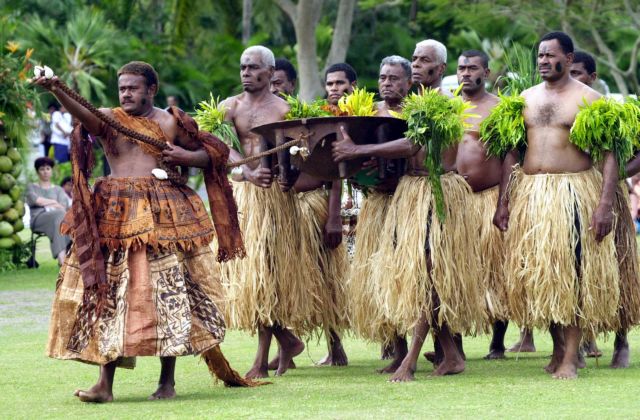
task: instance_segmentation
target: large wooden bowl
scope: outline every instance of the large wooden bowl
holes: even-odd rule
[[[298,147],[306,147],[309,153],[305,160],[300,153],[292,156],[287,149],[278,153],[278,160],[280,171],[280,176],[287,180],[291,165],[302,171],[320,179],[329,181],[344,178],[349,178],[359,171],[363,162],[369,158],[355,159],[338,164],[333,161],[331,150],[332,141],[343,138],[339,127],[343,125],[355,144],[369,144],[382,143],[403,137],[404,133],[407,129],[406,122],[400,119],[387,117],[320,117],[276,122],[256,127],[251,130],[261,136],[267,148],[272,148],[294,139],[305,138]]]

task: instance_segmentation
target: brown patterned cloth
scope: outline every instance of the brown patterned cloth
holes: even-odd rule
[[[50,357],[76,360],[101,365],[118,360],[121,367],[133,367],[130,358],[137,356],[177,356],[202,353],[218,345],[224,340],[225,324],[217,305],[222,303],[221,289],[211,248],[205,245],[184,252],[156,251],[146,247],[135,250],[117,251],[110,254],[106,264],[108,291],[103,308],[97,320],[91,321],[92,311],[83,300],[83,287],[80,268],[75,253],[71,253],[59,275],[52,312],[47,353]],[[89,306],[94,306],[97,302],[90,302]],[[94,329],[89,326],[94,321]]]
[[[84,274],[74,245],[60,272],[53,304],[47,353],[50,357],[75,360],[101,365],[116,361],[120,367],[133,367],[132,358],[138,356],[174,356],[201,354],[211,372],[228,386],[253,386],[265,384],[243,379],[229,364],[218,347],[224,338],[226,327],[219,305],[223,304],[222,286],[210,243],[213,237],[213,227],[199,196],[190,188],[150,177],[126,178],[107,177],[97,180],[94,193],[95,225],[101,247],[106,251],[105,284],[87,288],[83,281]]]
[[[100,236],[97,227],[94,199],[91,195],[88,183],[95,162],[92,143],[82,125],[77,125],[72,136],[71,156],[72,160],[74,200],[71,209],[61,227],[61,233],[73,235],[85,288],[95,290],[100,294],[104,295],[106,280],[104,269],[104,260],[99,246]],[[229,153],[228,147],[213,135],[199,131],[197,125],[193,119],[177,108],[171,108],[170,113],[176,118],[179,129],[178,136],[187,136],[199,141],[207,152],[211,160],[210,166],[204,170],[206,187],[209,198],[212,216],[218,237],[218,261],[227,261],[236,257],[243,257],[245,252],[237,216],[237,209],[226,173],[226,165]],[[114,108],[114,115],[121,124],[143,134],[166,141],[163,132],[156,122],[147,118],[130,116],[120,108]],[[116,131],[105,125],[100,136],[103,140],[106,150],[110,153],[114,152],[113,142],[119,136]],[[127,137],[128,141],[137,142],[146,153],[159,157],[160,150]]]
[[[97,179],[94,188],[94,206],[97,222],[100,245],[110,253],[120,250],[135,249],[147,246],[155,250],[188,251],[192,249],[208,245],[214,238],[213,225],[199,196],[190,187],[174,185],[169,180],[160,180],[153,177],[142,177],[126,178],[106,177]]]

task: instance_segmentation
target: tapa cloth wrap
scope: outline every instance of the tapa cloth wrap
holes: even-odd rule
[[[82,125],[76,125],[72,137],[71,148],[73,191],[74,199],[70,210],[61,226],[61,232],[73,237],[85,287],[99,289],[103,294],[106,282],[104,257],[101,252],[93,198],[88,182],[95,162],[92,142]],[[217,257],[219,261],[225,261],[245,255],[237,217],[237,209],[231,188],[227,178],[226,165],[229,154],[229,148],[213,135],[198,130],[197,125],[193,119],[177,108],[173,107],[169,111],[176,119],[179,137],[188,137],[200,143],[210,157],[210,166],[204,169],[205,182],[219,245]],[[140,133],[167,142],[164,133],[158,123],[148,118],[129,115],[120,108],[114,108],[113,116],[124,126]],[[136,140],[124,137],[104,123],[100,136],[107,154],[117,154],[113,143],[118,140],[135,142],[147,153],[158,158],[161,153],[159,149]]]
[[[59,359],[71,359],[101,365],[123,358],[139,356],[178,356],[201,353],[221,343],[225,334],[225,324],[217,305],[222,299],[219,277],[214,270],[215,257],[209,246],[193,247],[188,251],[154,251],[149,247],[144,246],[134,250],[116,251],[109,254],[106,264],[108,291],[98,318],[93,321],[89,319],[92,315],[91,307],[96,305],[95,301],[83,302],[83,286],[80,269],[75,252],[71,252],[59,274],[51,317],[47,355]],[[132,367],[129,360],[124,359],[123,367]]]

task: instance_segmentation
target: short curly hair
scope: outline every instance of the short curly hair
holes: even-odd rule
[[[53,168],[55,165],[55,161],[52,159],[48,157],[44,156],[44,157],[37,158],[34,163],[34,166],[37,172],[38,169],[43,166],[47,166],[47,165]]]
[[[126,64],[119,69],[117,73],[118,78],[123,74],[131,74],[143,76],[145,80],[147,87],[154,85],[159,89],[159,80],[158,75],[154,68],[149,64],[145,62],[139,61],[133,61]]]

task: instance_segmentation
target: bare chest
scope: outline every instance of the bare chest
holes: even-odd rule
[[[525,123],[528,128],[555,128],[570,129],[575,119],[578,109],[577,105],[565,101],[557,100],[538,100],[527,104],[524,113]]]

